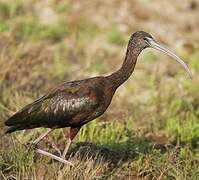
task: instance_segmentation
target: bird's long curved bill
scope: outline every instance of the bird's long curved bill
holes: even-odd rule
[[[147,39],[150,46],[150,47],[160,51],[164,53],[173,58],[182,65],[185,70],[186,70],[190,77],[191,79],[193,76],[193,75],[191,71],[187,65],[186,65],[182,59],[181,59],[175,54],[168,49],[164,47],[155,41],[156,40],[151,39]]]

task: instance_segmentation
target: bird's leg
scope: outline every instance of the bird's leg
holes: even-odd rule
[[[67,144],[61,157],[59,157],[55,155],[52,154],[40,149],[36,148],[35,147],[35,151],[39,153],[49,157],[63,163],[64,163],[68,164],[72,166],[74,165],[70,162],[64,159],[65,158],[65,154],[66,155],[72,141],[78,132],[81,127],[77,127],[79,128],[70,128],[70,135],[69,142]]]
[[[72,142],[72,141],[80,129],[82,127],[77,127],[75,128],[70,128],[70,134],[68,143],[66,144],[65,148],[61,157],[65,159],[65,157]]]
[[[65,158],[66,155],[71,144],[72,140],[71,141],[70,137],[66,145],[61,157],[64,158]]]
[[[68,164],[71,166],[72,166],[74,165],[70,162],[64,159],[50,153],[40,149],[36,148],[35,149],[36,152],[44,155],[56,160],[63,163]]]
[[[51,132],[55,129],[48,129],[45,133],[41,135],[35,140],[31,143],[28,143],[29,146],[26,151],[27,151],[28,153],[31,148],[32,147],[34,149],[36,149],[36,145],[44,138]]]
[[[49,157],[63,163],[68,164],[72,166],[73,166],[73,164],[66,160],[62,158],[48,152],[40,149],[36,147],[34,147],[35,152],[36,152]],[[51,132],[55,129],[50,129],[47,131],[34,141],[33,142],[32,144],[35,146],[36,145],[45,137]]]
[[[32,145],[35,146],[44,138],[51,132],[55,129],[48,129],[45,133],[40,136],[35,140],[32,142]]]
[[[57,151],[60,156],[61,156],[61,152],[59,148],[57,146],[52,139],[52,137],[48,142],[51,144],[52,148],[53,148]]]

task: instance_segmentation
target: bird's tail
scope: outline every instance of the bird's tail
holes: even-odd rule
[[[3,125],[7,126],[7,131],[6,129],[5,133],[11,133],[18,130],[29,129],[34,128],[38,126],[38,115],[41,109],[42,105],[42,100],[44,100],[40,98],[34,102],[26,106],[19,111],[17,112],[3,123],[5,124]]]
[[[36,124],[32,123],[31,124],[29,120],[28,122],[28,118],[29,118],[25,113],[27,112],[21,111],[23,112],[19,112],[10,117],[9,119],[4,122],[5,127],[6,125],[6,130],[3,132],[6,134],[12,133],[12,132],[25,129],[30,129],[36,127]],[[25,117],[22,116],[24,115]]]
[[[29,125],[28,125],[26,120],[25,119],[21,117],[19,113],[17,113],[15,114],[7,120],[4,123],[7,128],[6,129],[4,132],[5,132],[5,134],[11,133],[18,130],[22,130],[26,128],[28,128]]]
[[[7,126],[7,129],[5,131],[6,135],[7,133],[11,133],[18,130],[22,130],[29,126],[27,120],[29,116],[28,112],[30,107],[30,105],[26,105],[28,106],[25,106],[22,110],[17,112],[12,116],[9,118],[4,122],[5,126]]]
[[[17,126],[12,126],[8,128],[5,132],[5,134],[9,134],[15,131],[24,129],[25,127],[22,125],[15,125]]]
[[[0,138],[4,137],[6,132],[8,131],[9,127],[8,128],[5,124],[5,120],[2,120],[1,118],[0,123]]]

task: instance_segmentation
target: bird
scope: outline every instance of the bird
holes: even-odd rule
[[[41,97],[32,103],[27,105],[5,121],[5,125],[8,127],[5,134],[9,134],[19,130],[38,128],[42,127],[47,129],[47,131],[31,143],[36,146],[41,140],[54,130],[58,128],[69,128],[69,139],[62,153],[61,157],[56,156],[45,151],[37,148],[34,149],[40,153],[55,159],[61,162],[66,163],[65,157],[71,144],[71,143],[81,128],[81,127],[102,115],[107,110],[118,87],[124,83],[130,77],[134,70],[139,55],[145,48],[152,48],[165,53],[180,63],[188,73],[190,77],[192,77],[192,73],[188,66],[176,55],[171,51],[160,44],[148,33],[143,31],[138,31],[131,34],[127,47],[126,54],[121,67],[116,71],[106,76],[101,76],[93,77],[81,80],[77,80],[68,82],[64,82],[51,90]]]

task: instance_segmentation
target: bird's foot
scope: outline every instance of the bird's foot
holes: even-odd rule
[[[37,149],[38,145],[37,143],[27,143],[25,146],[27,147],[26,152],[29,152],[32,148],[33,150]]]
[[[57,146],[53,141],[48,141],[48,142],[52,148],[56,150],[59,155],[60,156],[61,156],[61,152]]]

